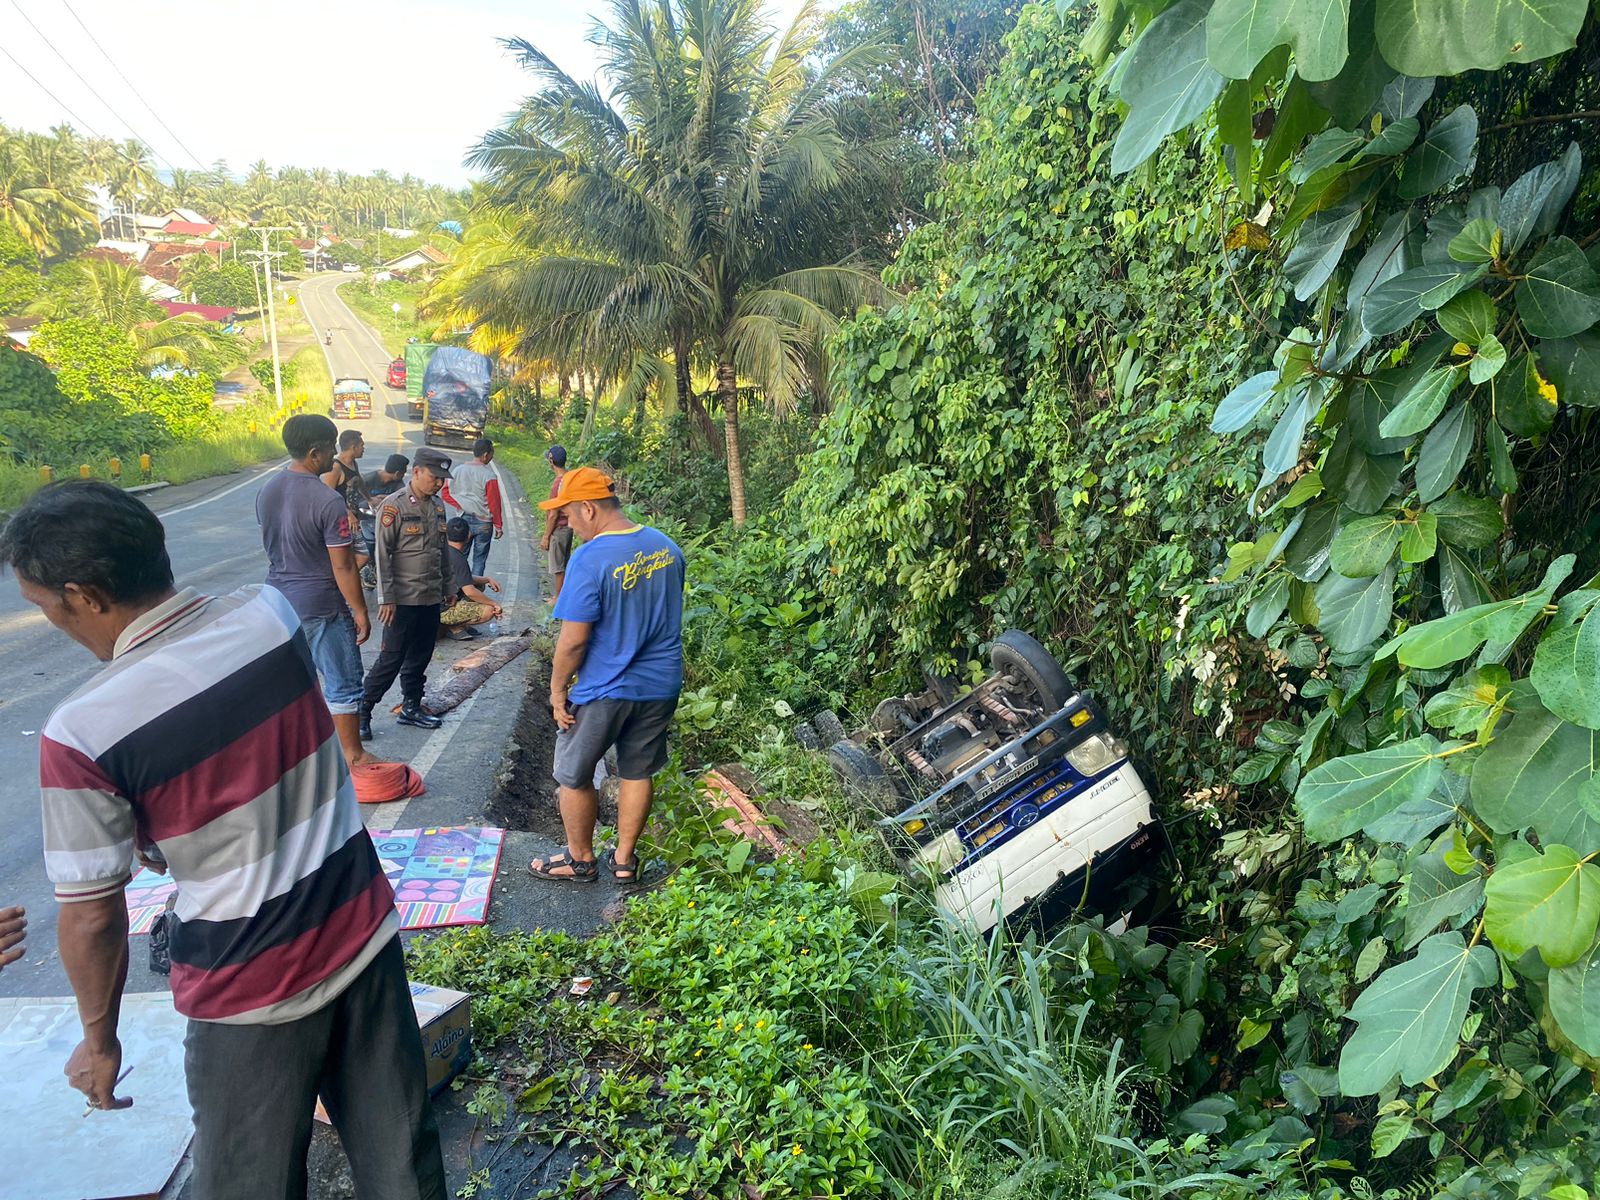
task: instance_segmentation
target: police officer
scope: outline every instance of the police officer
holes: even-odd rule
[[[399,675],[404,703],[398,719],[401,724],[432,730],[443,722],[422,708],[426,672],[436,644],[441,606],[449,592],[447,560],[446,513],[436,494],[450,477],[451,459],[436,448],[418,448],[407,485],[381,501],[376,510],[375,531],[376,595],[383,632],[380,655],[366,676],[359,734],[364,740],[372,738],[371,714]]]

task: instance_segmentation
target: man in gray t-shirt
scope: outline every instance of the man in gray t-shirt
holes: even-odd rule
[[[292,461],[288,469],[271,477],[257,495],[256,510],[269,563],[266,583],[284,594],[299,617],[349,766],[377,760],[363,748],[359,735],[363,677],[359,645],[369,637],[370,623],[355,561],[351,515],[343,498],[320,478],[334,458],[337,431],[332,421],[319,414],[300,414],[285,421],[282,436]]]

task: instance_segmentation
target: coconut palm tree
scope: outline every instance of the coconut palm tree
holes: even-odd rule
[[[523,327],[525,348],[563,356],[579,349],[610,377],[647,378],[649,360],[670,352],[679,393],[686,393],[693,359],[701,355],[713,369],[723,416],[732,517],[742,524],[747,514],[739,432],[740,378],[753,382],[776,408],[791,408],[805,388],[823,386],[826,340],[840,314],[886,295],[875,271],[837,256],[840,209],[857,173],[869,168],[834,123],[830,91],[875,52],[867,47],[828,59],[814,3],[808,3],[781,37],[766,23],[758,0],[613,0],[612,23],[595,31],[614,90],[611,97],[566,75],[552,59],[525,41],[507,43],[542,86],[506,125],[488,134],[472,158],[494,185],[493,203],[517,208],[535,220],[545,250],[503,264],[464,290],[464,305],[506,327]]]

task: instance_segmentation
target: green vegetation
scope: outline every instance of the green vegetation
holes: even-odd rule
[[[433,323],[418,319],[416,309],[418,301],[424,289],[423,285],[395,280],[378,283],[365,276],[340,286],[338,295],[376,331],[387,350],[394,357],[402,357],[407,339],[429,340],[434,327]],[[392,306],[397,303],[401,306],[399,314],[395,314]]]

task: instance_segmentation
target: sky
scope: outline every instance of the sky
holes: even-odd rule
[[[185,5],[139,0],[0,0],[0,44],[37,82],[0,53],[0,123],[40,131],[65,121],[81,131],[119,139],[135,136],[155,149],[158,168],[207,168],[220,157],[238,174],[252,161],[366,173],[379,169],[458,187],[471,177],[462,160],[473,142],[515,108],[531,82],[496,39],[513,36],[533,42],[579,79],[596,76],[596,54],[586,39],[594,17],[608,9],[605,0],[282,0],[269,5],[230,0]],[[772,12],[785,24],[800,9],[802,0],[770,0]]]

